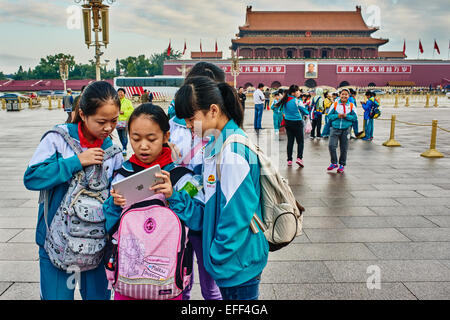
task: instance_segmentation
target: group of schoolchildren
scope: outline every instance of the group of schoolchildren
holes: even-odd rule
[[[75,271],[82,299],[109,300],[113,287],[115,300],[139,299],[143,293],[124,294],[127,285],[132,286],[142,282],[161,285],[150,299],[167,300],[189,299],[193,281],[192,268],[193,256],[186,253],[191,247],[197,258],[201,292],[204,299],[245,300],[258,299],[261,274],[267,263],[269,246],[263,232],[254,233],[248,226],[255,214],[262,219],[260,176],[260,166],[255,153],[242,144],[233,143],[222,150],[221,146],[229,135],[246,135],[242,128],[244,113],[237,94],[225,81],[225,73],[213,64],[201,62],[192,68],[183,85],[178,91],[167,115],[161,107],[146,102],[132,111],[125,127],[134,154],[125,162],[121,149],[114,145],[110,136],[118,123],[128,111],[121,109],[120,95],[109,83],[102,81],[93,82],[86,87],[80,99],[77,113],[72,122],[56,126],[42,137],[24,175],[24,183],[27,189],[41,192],[35,241],[39,247],[40,285],[41,299],[49,300],[60,299],[72,300],[74,296],[73,280]],[[165,238],[157,239],[159,254],[145,257],[146,247],[137,240],[141,234],[152,235],[161,225],[160,220],[149,218],[142,227],[134,229],[135,235],[124,233],[130,228],[125,219],[142,209],[148,210],[159,206],[175,214],[180,221],[182,237],[177,259],[191,259],[175,270],[175,280],[167,278],[169,258],[163,256],[168,246]],[[111,185],[155,165],[160,165],[159,183],[148,187],[154,192],[157,199],[150,199],[144,209],[130,202]],[[130,255],[120,260],[120,251],[131,247]],[[146,262],[145,271],[135,264],[137,260]],[[220,162],[221,178],[217,177],[217,166]],[[173,295],[174,285],[169,283],[176,283],[177,295]],[[142,278],[131,276],[143,271]],[[126,269],[130,276],[122,272]]]
[[[329,139],[329,148],[331,163],[327,170],[331,171],[337,168],[337,173],[343,173],[346,164],[349,136],[367,141],[373,141],[373,120],[381,115],[379,102],[373,92],[369,91],[365,93],[366,101],[360,101],[364,111],[364,130],[359,133],[356,109],[357,104],[355,98],[356,92],[352,89],[343,89],[339,92],[323,92],[323,88],[318,88],[314,91],[302,95],[298,86],[293,85],[286,91],[280,89],[273,94],[274,98],[271,108],[273,112],[273,123],[276,137],[278,137],[281,128],[286,129],[287,139],[287,165],[292,167],[294,138],[298,146],[296,163],[302,168],[304,167],[303,159],[304,133],[310,133],[310,139],[321,138]],[[340,149],[340,156],[338,160],[336,150],[339,143]],[[323,116],[325,125],[322,131]],[[352,128],[355,136],[351,136]]]

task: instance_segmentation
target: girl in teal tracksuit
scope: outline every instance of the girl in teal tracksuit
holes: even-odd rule
[[[24,184],[27,189],[36,191],[47,190],[49,195],[48,201],[49,205],[47,221],[49,227],[63,198],[69,187],[69,183],[73,176],[85,167],[92,165],[103,165],[111,182],[113,172],[121,167],[124,158],[120,152],[115,156],[103,161],[104,150],[112,146],[112,140],[108,137],[115,128],[119,114],[120,104],[118,94],[108,82],[99,81],[91,84],[86,88],[80,100],[79,109],[75,123],[60,125],[80,146],[83,151],[78,156],[58,133],[49,133],[41,141],[34,154],[24,175]],[[39,248],[40,284],[41,299],[48,300],[74,300],[74,280],[79,279],[80,292],[83,299],[98,300],[109,300],[111,295],[108,286],[106,275],[102,264],[95,269],[74,274],[59,269],[52,264],[44,248],[47,229],[44,217],[44,204],[40,203],[38,213],[38,221],[36,231],[36,242]]]
[[[329,143],[329,148],[331,163],[327,170],[331,171],[338,168],[337,173],[343,173],[346,165],[348,146],[348,136],[352,126],[357,117],[354,104],[348,100],[350,93],[347,89],[343,89],[340,94],[340,99],[333,103],[328,114],[330,125],[331,123]],[[336,151],[338,144],[340,145],[339,168],[338,167],[338,160]]]
[[[282,95],[282,91],[281,89],[275,93],[274,96],[274,100],[272,104],[271,108],[273,111],[273,121],[274,125],[275,135],[278,135],[283,116],[282,109],[279,105],[278,107],[277,104],[281,99]]]
[[[193,201],[186,191],[173,191],[169,176],[164,177],[164,183],[154,187],[156,191],[164,193],[172,210],[184,220],[189,228],[202,231],[203,253],[204,264],[207,271],[214,279],[219,287],[224,300],[258,299],[260,277],[268,258],[268,243],[262,231],[255,234],[251,230],[250,225],[254,212],[261,218],[260,183],[260,166],[256,155],[242,144],[234,143],[224,149],[221,161],[221,179],[217,180],[216,158],[224,141],[232,134],[246,135],[241,128],[243,121],[243,112],[235,90],[226,83],[218,84],[206,77],[195,77],[187,80],[177,93],[175,103],[177,116],[185,119],[188,127],[200,124],[201,128],[195,128],[196,132],[202,132],[203,136],[212,135],[211,141],[206,147],[203,163],[203,182],[205,194],[205,205]]]

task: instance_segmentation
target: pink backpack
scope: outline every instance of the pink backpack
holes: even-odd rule
[[[120,294],[134,299],[145,300],[163,300],[172,299],[180,295],[184,289],[190,282],[192,271],[192,247],[187,238],[188,229],[173,211],[166,206],[164,195],[158,194],[152,197],[137,203],[124,210],[121,217],[119,229],[113,234],[111,252],[107,255],[106,272],[110,287]]]

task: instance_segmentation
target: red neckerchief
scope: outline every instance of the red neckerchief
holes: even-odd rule
[[[141,167],[145,168],[149,168],[158,164],[160,165],[161,169],[165,167],[167,165],[173,162],[171,149],[168,147],[163,147],[162,151],[159,157],[154,161],[150,164],[148,164],[144,163],[137,158],[135,154],[134,154],[130,157],[129,161]]]
[[[342,103],[344,112],[344,115],[346,115],[346,104]]]
[[[82,132],[81,125],[82,127],[82,123],[81,120],[78,124],[78,132],[80,144],[82,148],[98,148],[102,146],[103,142],[103,140],[101,139],[96,139],[93,143],[89,143],[87,139],[84,136]]]

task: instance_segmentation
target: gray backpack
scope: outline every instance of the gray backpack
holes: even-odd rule
[[[53,265],[61,270],[85,271],[97,268],[102,260],[106,241],[106,232],[104,223],[103,202],[109,197],[109,180],[107,174],[102,165],[92,165],[76,173],[70,181],[68,189],[49,227],[48,224],[48,190],[41,191],[40,202],[44,202],[44,218],[47,228],[47,232],[44,247]],[[61,135],[77,155],[81,153],[82,149],[64,129],[59,127],[55,127],[44,135],[53,132]],[[114,156],[122,150],[114,145],[105,150],[104,161]]]
[[[246,146],[257,155],[261,170],[260,175],[261,193],[262,215],[262,221],[255,212],[250,223],[250,228],[255,234],[259,232],[258,227],[262,230],[269,244],[269,250],[274,251],[278,250],[289,244],[298,236],[302,234],[303,217],[304,207],[299,204],[294,195],[286,179],[281,176],[276,168],[272,165],[272,161],[247,137],[239,134],[234,134],[229,136],[223,144],[220,152],[216,157],[216,170],[219,181],[221,177],[221,160],[223,151],[228,144],[235,143],[239,143]]]

